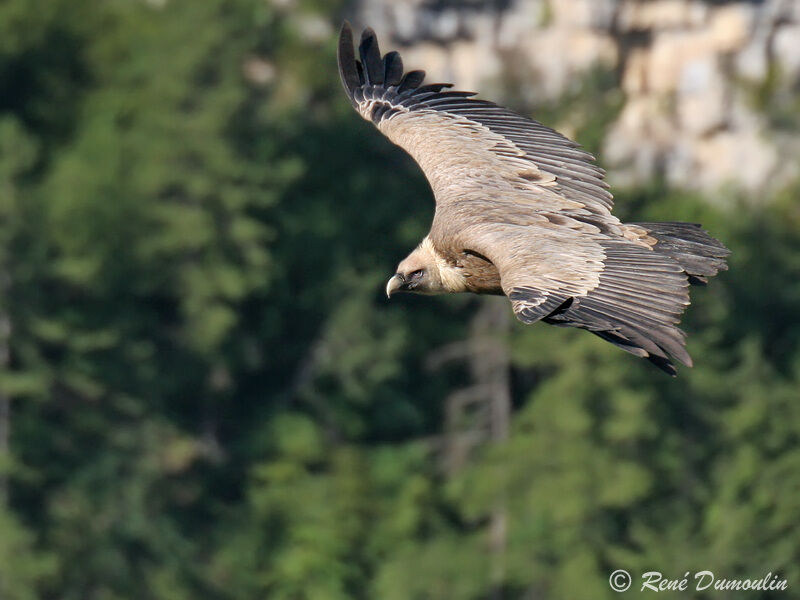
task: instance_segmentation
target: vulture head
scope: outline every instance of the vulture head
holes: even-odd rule
[[[399,264],[395,273],[388,282],[386,288],[387,297],[391,297],[395,292],[407,292],[425,294],[433,294],[444,293],[448,291],[443,284],[439,263],[430,243],[426,243],[427,238]]]

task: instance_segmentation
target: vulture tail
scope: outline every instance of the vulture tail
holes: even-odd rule
[[[727,270],[726,257],[731,253],[723,244],[704,231],[699,224],[672,222],[665,223],[636,223],[632,224],[645,228],[651,237],[655,238],[657,242],[653,248],[657,253],[664,254],[677,262],[683,268],[692,284],[703,285],[707,282],[707,277],[716,275],[719,271]]]

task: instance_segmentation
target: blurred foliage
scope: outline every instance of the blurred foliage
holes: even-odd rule
[[[697,220],[732,247],[731,269],[694,295],[684,322],[697,366],[674,380],[584,332],[515,324],[510,337],[515,412],[508,441],[479,448],[461,469],[445,470],[441,458],[445,398],[471,377],[458,363],[431,371],[430,352],[468,336],[467,324],[479,301],[469,297],[383,299],[381,282],[424,233],[433,211],[429,188],[414,163],[353,113],[341,92],[334,63],[335,30],[344,7],[340,2],[267,3],[260,0],[105,2],[9,0],[0,8],[0,319],[10,327],[0,338],[0,398],[10,402],[10,452],[0,458],[0,478],[10,493],[0,508],[0,597],[12,600],[436,598],[611,598],[607,574],[616,567],[636,572],[657,568],[673,578],[706,567],[729,577],[761,577],[769,571],[800,582],[800,210],[800,184],[756,205],[732,194],[725,208],[658,184],[617,194],[618,214],[634,220]],[[622,102],[609,74],[596,70],[556,105],[535,107],[538,118],[557,126],[568,116],[576,136],[594,152]],[[508,521],[504,552],[498,560],[489,544],[490,517],[500,503]]]
[[[752,107],[764,116],[766,122],[773,130],[784,131],[789,134],[795,134],[800,128],[800,96],[797,92],[797,83],[792,81],[784,72],[779,62],[773,60],[768,63],[765,78],[760,81],[754,81],[742,78],[737,82]]]

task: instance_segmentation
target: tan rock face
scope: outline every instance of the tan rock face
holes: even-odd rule
[[[522,94],[532,105],[559,98],[583,73],[599,64],[616,71],[626,100],[615,122],[609,125],[602,159],[612,178],[622,182],[643,181],[663,173],[672,184],[713,190],[732,182],[751,189],[780,184],[800,171],[786,156],[797,156],[796,148],[786,149],[787,137],[771,129],[749,99],[753,90],[778,72],[784,96],[800,81],[800,0],[737,1],[719,5],[700,0],[512,0],[507,7],[497,11],[495,3],[436,4],[427,0],[362,0],[356,21],[372,25],[381,37],[402,50],[407,66],[424,67],[432,80],[452,80],[458,88],[480,91],[484,97],[502,101],[508,79],[514,77]],[[561,129],[571,130],[571,123],[563,123]]]
[[[741,49],[747,42],[753,26],[754,10],[751,4],[737,4],[717,8],[711,12],[708,29],[715,51],[723,53],[728,52],[734,52]]]
[[[708,6],[702,3],[679,0],[662,0],[650,2],[622,2],[619,9],[619,22],[621,27],[627,30],[678,29],[682,29],[698,27],[705,23],[708,17]]]
[[[773,50],[776,56],[780,57],[781,71],[788,80],[792,82],[800,82],[800,23],[796,23],[791,25],[782,26],[775,31],[773,42]]]

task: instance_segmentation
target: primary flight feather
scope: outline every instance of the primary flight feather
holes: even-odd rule
[[[676,326],[689,300],[688,288],[727,268],[724,259],[730,251],[694,223],[622,223],[611,213],[612,197],[592,156],[558,132],[492,103],[472,98],[475,93],[450,91],[451,84],[423,84],[424,71],[405,72],[397,51],[381,56],[374,31],[364,29],[356,59],[350,25],[342,25],[338,51],[339,72],[346,92],[356,110],[417,161],[430,183],[437,203],[431,230],[416,249],[400,263],[386,290],[389,296],[397,292],[506,294],[518,319],[527,324],[539,322],[585,329],[675,375],[671,357],[691,367],[691,359],[685,349],[685,334]]]

